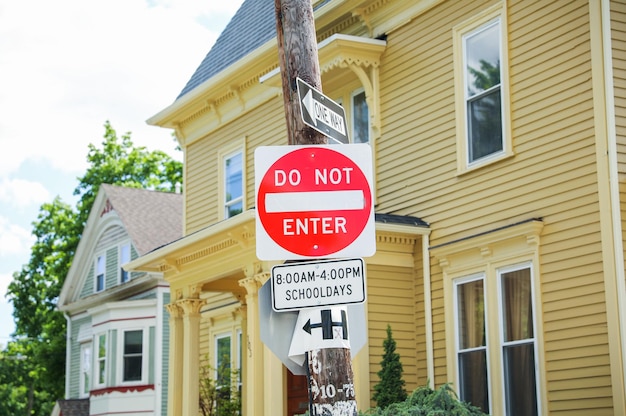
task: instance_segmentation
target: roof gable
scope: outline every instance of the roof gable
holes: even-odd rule
[[[59,298],[58,307],[63,309],[79,299],[93,293],[94,261],[96,254],[106,255],[107,276],[117,272],[120,265],[117,254],[117,244],[131,241],[131,251],[140,256],[172,241],[179,239],[182,235],[182,216],[183,198],[181,194],[167,193],[102,184],[90,213]],[[113,280],[105,287],[105,292],[111,287],[115,287],[118,282]],[[86,287],[91,288],[87,293],[82,290]]]

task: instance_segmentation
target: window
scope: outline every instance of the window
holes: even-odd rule
[[[489,413],[489,397],[486,337],[484,290],[484,277],[480,277],[456,282],[455,301],[457,308],[457,338],[458,374],[460,394],[461,399],[481,408],[485,413]]]
[[[143,353],[143,330],[133,330],[131,331],[125,331],[123,339],[123,377],[122,381],[127,382],[142,381]]]
[[[225,218],[229,218],[242,212],[243,210],[243,154],[240,150],[227,156],[223,158],[224,183],[224,212]]]
[[[541,321],[536,318],[542,314],[539,299],[539,236],[544,223],[534,219],[434,247],[429,250],[439,262],[443,272],[445,318],[447,369],[447,376],[461,399],[481,408],[486,413],[505,416],[537,416],[548,413],[545,401],[540,400],[546,395],[546,382],[540,366],[543,354]]]
[[[126,243],[119,246],[119,256],[120,278],[120,283],[124,283],[128,281],[130,273],[128,271],[124,270],[122,266],[127,263],[131,261],[131,248],[130,243]]]
[[[352,132],[351,143],[370,143],[370,130],[369,111],[365,91],[361,89],[353,92],[351,96],[352,124]]]
[[[81,344],[80,358],[81,362],[80,366],[80,370],[79,393],[80,397],[88,397],[90,390],[91,363],[92,357],[91,353],[92,349],[92,345],[91,342]]]
[[[216,350],[215,363],[217,386],[221,388],[230,384],[231,360],[231,339],[230,335],[220,335],[216,337]]]
[[[96,366],[97,376],[96,385],[102,386],[106,384],[106,370],[107,362],[106,364],[107,356],[107,339],[106,334],[100,334],[97,338],[98,349]]]
[[[105,275],[106,261],[104,255],[98,255],[96,261],[96,272],[95,291],[98,292],[103,291],[105,287]]]
[[[536,344],[535,338],[531,270],[528,266],[498,271],[498,282],[500,286],[500,317],[502,340],[503,375],[505,390],[506,415],[531,415],[538,415],[537,394],[537,381],[535,356]]]
[[[529,266],[499,269],[496,272],[499,289],[498,298],[500,311],[498,315],[488,314],[485,299],[485,280],[483,275],[477,278],[459,279],[455,282],[455,303],[458,312],[456,319],[457,366],[460,398],[479,407],[486,413],[490,413],[490,398],[488,354],[488,344],[492,343],[501,346],[500,354],[502,361],[501,372],[498,376],[504,383],[504,400],[507,416],[538,416],[537,399],[537,377],[535,365],[535,351],[533,302],[531,276],[531,270]],[[501,342],[495,342],[494,337],[486,332],[486,316],[497,317]]]
[[[507,68],[505,18],[501,5],[497,5],[455,28],[455,52],[457,100],[457,144],[459,151],[459,170],[462,171],[497,160],[512,153],[512,143],[509,129]]]

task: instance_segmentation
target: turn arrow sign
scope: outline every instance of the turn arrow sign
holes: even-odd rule
[[[302,118],[304,123],[338,142],[346,144],[349,142],[346,125],[346,119],[343,107],[299,78],[297,78],[297,85]]]

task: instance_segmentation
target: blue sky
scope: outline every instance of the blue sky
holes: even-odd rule
[[[65,203],[76,204],[72,193],[85,169],[88,144],[101,145],[105,123],[108,119],[119,135],[130,131],[134,143],[152,150],[163,150],[179,160],[183,157],[175,149],[170,130],[147,125],[145,121],[172,103],[243,0],[20,0],[0,0],[0,152],[0,344],[6,344],[14,330],[12,310],[5,296],[12,274],[28,261],[33,238],[31,232],[41,204],[60,196]]]

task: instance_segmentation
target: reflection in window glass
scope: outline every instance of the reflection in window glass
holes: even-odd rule
[[[503,137],[501,86],[501,55],[500,22],[497,20],[469,35],[464,38],[466,99],[468,146],[468,158],[470,163],[504,150]]]
[[[354,143],[369,143],[369,110],[367,105],[365,91],[360,92],[352,95],[353,134],[352,141]]]
[[[139,330],[132,331],[128,331],[124,332],[123,359],[123,382],[134,381],[141,381],[142,377],[142,363],[143,341],[143,331]]]
[[[457,320],[458,342],[458,362],[460,397],[463,400],[481,408],[484,412],[489,413],[489,399],[487,369],[485,312],[483,278],[458,284],[456,294],[458,315]]]
[[[98,336],[98,384],[101,385],[105,384],[106,380],[106,355],[107,357],[106,335],[102,334]]]
[[[239,152],[224,159],[225,195],[225,217],[229,218],[242,212],[243,210],[243,156],[241,152]]]

